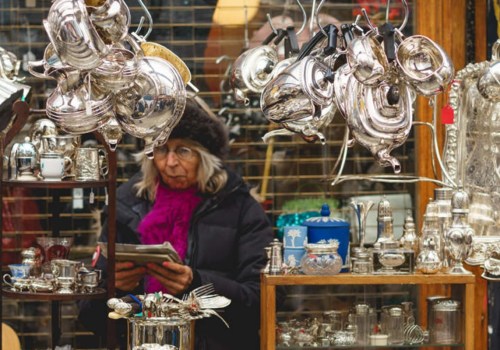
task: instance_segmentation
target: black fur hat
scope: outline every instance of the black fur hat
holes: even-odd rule
[[[170,139],[177,138],[182,138],[192,140],[197,142],[207,149],[210,153],[222,159],[226,157],[229,151],[228,132],[226,126],[214,115],[212,115],[203,108],[193,98],[188,98],[186,104],[184,112],[179,122],[174,128],[169,137]]]

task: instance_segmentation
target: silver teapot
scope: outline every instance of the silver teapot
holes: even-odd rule
[[[276,47],[277,40],[271,43],[277,33],[272,33],[263,43],[261,46],[249,49],[241,54],[234,63],[231,68],[230,79],[230,84],[234,93],[234,97],[237,102],[242,102],[247,106],[249,102],[247,95],[252,92],[257,93],[261,92],[264,88],[271,80],[273,76],[272,72],[279,61],[279,56]]]
[[[392,166],[394,173],[400,173],[401,169],[400,162],[389,153],[394,149],[402,145],[408,137],[412,126],[412,107],[413,97],[412,92],[406,84],[395,85],[383,82],[377,87],[366,86],[351,78],[348,85],[349,100],[347,104],[347,123],[355,141],[370,150],[380,166]],[[397,103],[391,103],[389,97],[391,90],[397,88],[398,94]]]

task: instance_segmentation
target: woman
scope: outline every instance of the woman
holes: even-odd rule
[[[180,296],[199,286],[212,283],[216,293],[231,299],[231,304],[222,311],[220,315],[230,324],[230,330],[218,319],[214,317],[197,321],[195,329],[196,342],[194,348],[198,350],[209,349],[258,349],[259,345],[260,273],[266,262],[265,248],[273,238],[272,228],[261,206],[251,196],[248,188],[239,176],[223,167],[222,161],[228,152],[227,134],[224,125],[201,108],[193,100],[188,100],[182,119],[172,132],[166,144],[154,150],[154,160],[142,159],[141,171],[117,189],[117,243],[159,244],[169,240],[185,264],[168,262],[138,266],[131,262],[117,262],[115,272],[117,295],[146,293],[161,291]],[[84,323],[103,335],[104,325],[97,325],[97,311],[104,315],[102,303],[89,301],[82,302],[80,318]],[[99,239],[107,242],[106,223]],[[101,268],[105,262],[101,256],[97,263]]]

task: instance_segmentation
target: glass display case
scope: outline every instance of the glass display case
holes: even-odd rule
[[[354,275],[347,272],[332,276],[292,275],[261,275],[261,349],[296,349],[319,348],[329,349],[342,348],[352,348],[361,349],[382,347],[441,349],[449,347],[470,350],[474,350],[474,311],[475,276],[471,275],[454,276],[440,273],[432,275],[415,274],[411,275]],[[428,316],[429,322],[422,315],[422,310],[427,307],[435,311],[431,306],[435,299],[427,298],[427,305],[418,305],[418,287],[423,285],[449,285],[452,292],[453,305],[441,304],[447,314],[455,316],[446,321],[441,316],[441,322],[433,322],[432,315]],[[430,331],[429,336],[422,334],[421,342],[407,343],[403,335],[399,334],[400,338],[389,345],[384,335],[396,331],[390,322],[404,315],[407,310],[414,318],[414,324]],[[300,326],[292,331],[290,325],[307,319],[307,327]],[[364,323],[359,323],[358,318],[364,314],[368,315]],[[288,327],[288,335],[283,338],[283,329]],[[377,331],[378,326],[387,329],[383,333]],[[321,325],[326,315],[328,325]],[[392,337],[396,340],[396,334],[392,333]],[[450,337],[442,337],[446,332]],[[442,329],[435,330],[438,324]],[[350,311],[352,316],[346,316]],[[450,327],[443,327],[445,323]],[[363,313],[362,307],[366,308]]]

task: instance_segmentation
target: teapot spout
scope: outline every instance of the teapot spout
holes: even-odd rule
[[[390,166],[392,167],[395,174],[399,174],[401,171],[401,165],[399,161],[388,153],[387,149],[383,149],[378,152],[377,151],[376,158],[378,162],[381,166]]]
[[[248,106],[250,102],[249,99],[243,91],[237,88],[235,88],[234,91],[234,96],[236,101],[242,103],[246,106]]]

